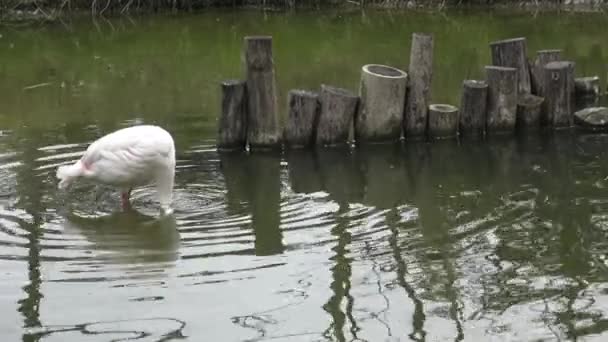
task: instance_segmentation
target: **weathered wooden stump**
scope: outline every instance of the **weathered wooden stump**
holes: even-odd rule
[[[517,111],[516,126],[518,130],[535,130],[540,128],[540,118],[542,106],[544,99],[538,96],[530,94],[521,94],[518,96],[517,107]]]
[[[516,118],[518,91],[518,81],[517,83],[518,72],[516,68],[495,66],[485,66],[488,88],[488,96],[486,126],[486,132],[489,134],[501,134],[514,132],[516,122]]]
[[[574,83],[576,96],[594,96],[596,97],[600,95],[600,80],[598,76],[592,76],[588,77],[582,77],[574,78]]]
[[[258,148],[263,149],[279,147],[280,141],[280,135],[277,105],[276,83],[272,50],[272,37],[268,36],[251,36],[245,38],[245,63],[247,79],[247,89],[248,117],[247,130],[248,142],[252,150]]]
[[[583,109],[589,107],[594,107],[599,105],[600,95],[600,82],[598,76],[593,76],[589,77],[574,78],[575,95],[574,110]]]
[[[560,128],[572,126],[572,104],[571,87],[573,82],[572,77],[573,68],[571,62],[563,61],[547,63],[544,68],[542,95],[545,99],[542,111],[541,120],[541,124]]]
[[[314,144],[315,122],[317,118],[319,110],[319,94],[311,91],[297,90],[290,90],[288,94],[288,115],[287,122],[284,129],[283,138],[284,143],[287,148],[297,148],[306,147]]]
[[[541,50],[537,51],[537,55],[531,70],[531,77],[532,93],[536,95],[542,94],[543,70],[544,66],[549,62],[560,61],[562,58],[562,50],[558,49],[550,49],[546,50]]]
[[[577,126],[582,129],[592,131],[608,131],[608,108],[604,107],[589,107],[576,112],[574,115],[574,121]]]
[[[404,120],[404,135],[407,140],[420,140],[426,138],[427,120],[427,114],[431,89],[434,40],[432,34],[420,33],[413,33],[412,38],[408,76],[408,87]]]
[[[326,85],[321,85],[320,100],[320,110],[315,140],[317,145],[328,146],[347,144],[348,142],[349,131],[355,115],[359,101],[359,97],[350,91],[345,89]]]
[[[245,150],[247,141],[247,134],[246,117],[247,111],[246,104],[246,85],[245,81],[237,80],[226,80],[221,83],[221,112],[218,127],[218,133],[217,144],[219,150]]]
[[[517,69],[518,91],[520,93],[531,93],[530,73],[527,56],[526,38],[521,37],[493,42],[490,44],[492,59],[492,65],[495,66],[509,67]]]
[[[440,139],[453,138],[458,135],[459,113],[458,108],[454,106],[446,104],[431,104],[429,107],[429,121],[428,126],[429,138],[434,139]]]
[[[384,65],[370,64],[362,67],[362,72],[359,92],[360,100],[359,109],[355,120],[354,133],[356,143],[394,141],[400,139],[402,126],[406,92],[407,74],[399,69]]]
[[[487,98],[488,86],[485,81],[473,80],[465,80],[463,83],[463,91],[461,99],[459,119],[459,127],[460,135],[464,137],[476,137],[483,136],[485,131],[486,119]]]

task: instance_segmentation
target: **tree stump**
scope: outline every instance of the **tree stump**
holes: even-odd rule
[[[483,136],[485,131],[486,119],[487,98],[488,86],[485,81],[471,80],[465,80],[463,83],[463,91],[461,101],[459,119],[459,127],[460,135],[464,137],[476,137]]]
[[[428,104],[430,100],[432,73],[433,52],[434,44],[432,35],[423,33],[413,33],[412,38],[408,76],[408,87],[404,120],[404,134],[406,139],[411,140],[419,140],[426,138]]]
[[[532,89],[532,93],[536,95],[542,94],[543,70],[544,67],[547,63],[555,61],[560,61],[562,58],[562,50],[558,49],[551,49],[547,50],[541,50],[537,51],[537,55],[533,66],[531,70]]]
[[[517,107],[517,111],[516,126],[518,130],[535,130],[540,128],[540,119],[542,104],[545,100],[543,98],[535,95],[529,94],[521,94],[518,98]]]
[[[348,142],[349,131],[359,102],[359,97],[350,91],[345,89],[326,85],[321,85],[320,102],[320,110],[315,140],[317,145],[328,146],[347,144]]]
[[[574,106],[575,110],[585,109],[583,108],[598,106],[600,98],[600,82],[598,76],[592,76],[590,77],[582,77],[574,79],[575,95],[575,99]]]
[[[245,58],[247,81],[248,124],[247,133],[249,145],[252,150],[258,148],[265,149],[278,147],[280,143],[280,134],[278,118],[277,103],[276,85],[273,56],[272,51],[272,37],[268,36],[253,36],[249,37],[245,37]]]
[[[588,77],[582,77],[574,78],[574,83],[576,96],[596,96],[596,97],[600,95],[600,80],[598,76],[592,76]]]
[[[453,138],[458,135],[458,127],[459,119],[458,114],[459,112],[457,107],[446,104],[431,104],[429,107],[429,121],[428,126],[429,138],[434,139],[440,139]]]
[[[355,121],[355,143],[392,141],[399,140],[401,136],[407,81],[407,74],[401,70],[389,66],[370,64],[362,67],[362,72],[359,92],[360,100],[359,109]]]
[[[218,150],[245,150],[247,141],[246,118],[246,85],[245,81],[235,80],[226,80],[221,83],[221,91],[222,95],[221,106],[221,113],[218,128]]]
[[[570,92],[570,88],[573,82],[571,80],[573,68],[571,62],[563,61],[558,61],[549,63],[544,66],[543,85],[543,96],[545,100],[542,111],[541,119],[541,123],[546,126],[561,127],[568,127],[572,125],[572,97]]]
[[[514,132],[516,121],[517,101],[518,95],[517,69],[511,67],[489,66],[485,66],[486,71],[488,88],[487,116],[486,119],[486,132],[489,134],[500,134]]]
[[[285,146],[289,148],[298,148],[311,146],[314,142],[314,136],[315,122],[317,118],[319,110],[319,95],[315,92],[303,90],[290,90],[288,94],[288,116],[284,131],[283,138]]]
[[[516,68],[518,75],[518,92],[524,94],[531,93],[530,72],[527,57],[526,38],[521,37],[493,42],[490,45],[491,49],[492,61],[492,66],[498,66]]]

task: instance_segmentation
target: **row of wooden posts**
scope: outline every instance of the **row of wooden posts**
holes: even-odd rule
[[[512,133],[519,129],[562,128],[574,125],[573,116],[576,102],[595,101],[600,96],[599,77],[574,78],[574,62],[563,59],[562,50],[540,50],[533,62],[529,62],[525,37],[498,41],[490,43],[492,63],[485,67],[486,80],[463,80],[460,108],[452,105],[430,103],[430,92],[433,73],[432,67],[434,44],[432,34],[414,33],[412,37],[409,67],[407,72],[391,66],[372,64],[363,66],[358,94],[343,88],[322,84],[319,92],[299,89],[290,90],[288,94],[288,114],[284,128],[280,127],[275,72],[272,51],[272,36],[245,36],[244,57],[246,69],[246,80],[228,80],[221,83],[222,103],[218,131],[218,150],[229,150],[292,148],[344,145],[353,137],[356,144],[396,141],[400,139],[411,140],[463,137],[481,137],[487,135]]]

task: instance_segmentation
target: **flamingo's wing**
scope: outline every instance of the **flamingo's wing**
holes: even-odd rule
[[[107,183],[115,184],[130,183],[149,178],[154,176],[154,172],[165,167],[171,150],[169,146],[149,137],[141,135],[129,135],[115,136],[109,135],[91,145],[82,160],[86,167],[90,168],[97,178]]]

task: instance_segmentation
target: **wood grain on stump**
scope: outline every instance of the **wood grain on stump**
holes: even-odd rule
[[[546,126],[551,126],[559,128],[568,127],[572,125],[573,106],[571,92],[571,87],[573,84],[573,67],[571,62],[563,61],[549,62],[544,67],[542,95],[545,99],[541,116],[541,123]]]
[[[491,66],[485,66],[486,72],[488,88],[488,96],[486,126],[486,132],[489,134],[500,134],[514,132],[516,121],[517,101],[518,95],[517,69],[509,67]]]
[[[284,143],[287,148],[298,148],[311,146],[314,142],[315,125],[319,110],[319,95],[315,92],[304,90],[295,89],[288,92],[288,115],[283,136]]]
[[[352,125],[359,101],[359,97],[349,90],[337,87],[326,85],[321,85],[320,100],[321,105],[315,139],[317,145],[328,146],[347,144],[348,142],[349,130]]]
[[[258,148],[264,149],[278,147],[280,143],[280,135],[277,105],[276,83],[272,47],[272,37],[268,36],[253,36],[249,37],[245,37],[245,63],[247,79],[248,125],[247,130],[248,142],[252,150]]]
[[[544,99],[538,96],[530,94],[520,94],[518,98],[517,107],[517,111],[516,126],[518,130],[535,130],[540,128],[540,118],[542,106]]]
[[[359,109],[355,121],[355,139],[356,143],[374,142],[395,141],[400,139],[403,119],[407,80],[407,74],[399,69],[384,65],[370,64],[362,67],[362,71],[359,92],[360,100]]]
[[[461,136],[466,137],[476,137],[483,136],[485,131],[486,119],[487,97],[488,87],[486,81],[472,80],[465,80],[463,83],[463,90],[461,98],[459,121],[459,131]]]
[[[544,67],[547,63],[562,60],[562,50],[558,49],[550,49],[546,50],[541,50],[537,51],[537,55],[534,61],[531,71],[532,89],[532,93],[536,95],[542,94],[543,70]]]
[[[429,125],[428,130],[430,139],[440,139],[453,138],[458,135],[459,112],[457,107],[446,104],[431,104],[429,107]]]
[[[412,38],[408,76],[408,87],[406,105],[404,120],[404,135],[407,140],[417,140],[426,138],[427,120],[427,115],[431,89],[434,40],[432,35],[424,33],[413,33]]]
[[[527,55],[526,38],[521,37],[493,42],[490,44],[492,59],[492,65],[497,66],[517,68],[518,90],[519,93],[531,93],[531,86],[529,64],[528,65]]]
[[[237,80],[226,80],[221,83],[221,111],[218,128],[218,136],[217,140],[218,149],[223,150],[245,150],[247,141],[246,118],[247,111],[246,106],[246,85],[245,81]]]

